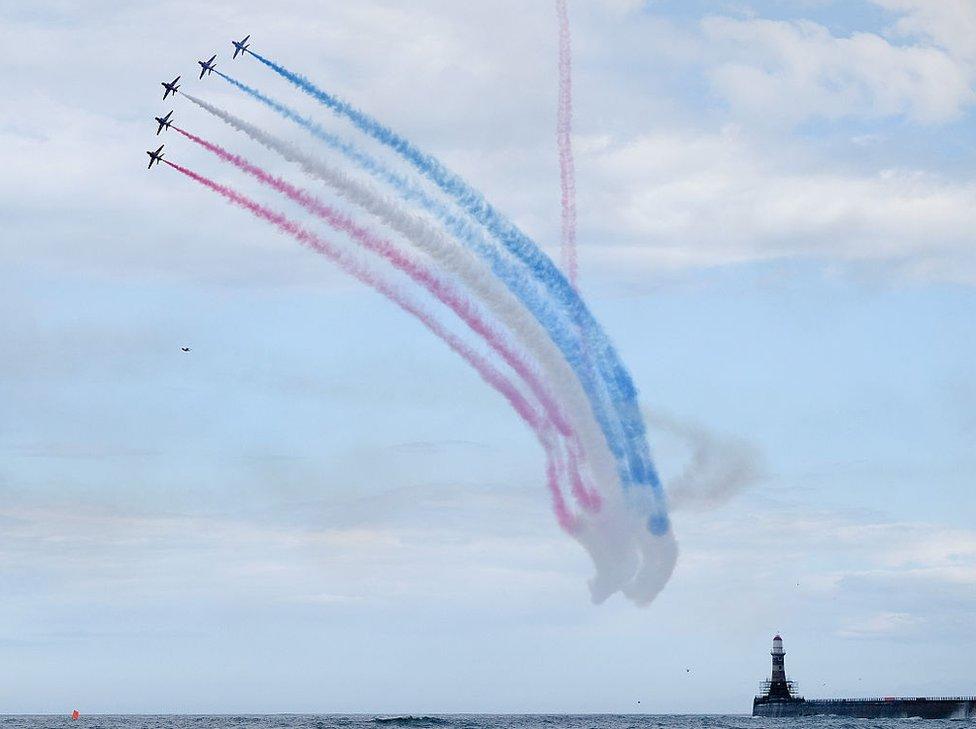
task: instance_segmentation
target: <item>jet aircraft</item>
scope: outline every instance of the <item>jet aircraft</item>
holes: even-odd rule
[[[214,62],[218,54],[214,54],[208,61],[198,61],[198,65],[202,66],[201,67],[200,78],[201,80],[205,75],[210,73],[214,70],[215,66]]]
[[[163,129],[167,129],[171,126],[172,122],[171,117],[173,113],[172,109],[170,112],[163,117],[155,117],[155,121],[157,122],[158,126],[157,133],[157,137]]]
[[[164,156],[162,152],[164,145],[161,144],[157,150],[153,151],[149,151],[145,152],[150,156],[150,161],[147,169],[151,169],[154,163],[159,163]]]
[[[175,95],[175,94],[179,88],[178,81],[180,80],[180,76],[177,76],[171,83],[161,82],[161,84],[165,89],[163,99],[164,100],[171,94]]]
[[[247,35],[243,40],[239,41],[231,41],[235,48],[233,59],[236,59],[238,55],[246,52],[249,46],[248,41],[251,35]]]

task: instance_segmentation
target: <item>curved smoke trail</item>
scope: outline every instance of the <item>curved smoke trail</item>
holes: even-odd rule
[[[455,215],[444,205],[432,197],[419,185],[389,169],[353,144],[341,139],[292,109],[257,90],[219,71],[214,71],[218,76],[290,121],[294,122],[314,136],[355,163],[358,167],[394,188],[405,200],[415,202],[438,219],[453,236],[486,262],[490,269],[523,304],[537,320],[573,370],[589,400],[591,410],[615,459],[617,476],[622,483],[630,483],[626,449],[626,436],[614,412],[615,407],[605,381],[596,377],[580,343],[577,326],[564,322],[563,314],[554,309],[549,298],[541,296],[537,286],[524,269],[484,238],[480,231]]]
[[[414,317],[472,366],[486,383],[503,395],[516,412],[535,434],[547,455],[547,481],[559,524],[571,534],[578,530],[578,521],[565,504],[559,484],[564,469],[559,449],[555,446],[553,429],[507,378],[489,362],[393,285],[337,247],[279,213],[230,188],[173,162],[162,160],[167,165],[220,195],[233,204],[250,212],[258,218],[272,224],[305,246],[326,256],[347,273],[385,296]]]
[[[432,156],[422,151],[411,142],[356,107],[320,89],[309,80],[250,50],[252,56],[338,115],[346,117],[362,132],[391,149],[450,197],[476,221],[482,225],[514,256],[531,271],[534,277],[564,309],[580,329],[586,346],[612,393],[626,438],[627,469],[623,486],[647,486],[653,495],[647,526],[652,533],[662,535],[671,529],[659,476],[651,460],[644,424],[637,401],[637,390],[628,372],[620,360],[612,344],[573,287],[558,269],[533,241],[501,214],[476,190]]]
[[[173,130],[290,199],[337,230],[348,235],[364,248],[386,260],[416,283],[424,288],[453,312],[515,371],[540,403],[549,421],[566,440],[570,462],[570,477],[574,496],[585,509],[594,510],[600,506],[600,496],[585,488],[579,473],[579,462],[582,452],[579,437],[552,394],[527,362],[517,353],[509,342],[486,322],[477,308],[452,285],[428,267],[404,254],[391,242],[377,236],[305,191],[273,175],[217,145],[174,125]]]
[[[288,161],[298,164],[307,174],[328,184],[341,196],[377,218],[459,278],[478,300],[482,301],[495,318],[507,326],[524,348],[532,354],[547,380],[555,383],[579,434],[588,467],[599,485],[615,482],[613,458],[594,418],[579,380],[541,326],[517,300],[508,289],[486,270],[485,265],[464,247],[460,247],[438,227],[422,217],[408,212],[397,203],[368,184],[355,179],[316,156],[306,152],[297,145],[283,140],[206,101],[184,93],[188,100]]]
[[[559,92],[557,118],[557,144],[560,166],[562,225],[561,250],[563,268],[570,283],[576,285],[578,277],[578,264],[576,242],[576,204],[575,169],[572,146],[572,56],[570,28],[567,5],[567,0],[556,0],[556,5],[559,24]]]

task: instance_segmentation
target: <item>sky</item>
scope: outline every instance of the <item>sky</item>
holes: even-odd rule
[[[0,712],[87,712],[744,712],[768,670],[770,638],[782,632],[789,673],[807,696],[969,694],[976,608],[976,391],[972,318],[976,305],[976,3],[972,0],[800,0],[788,1],[570,0],[581,292],[619,349],[639,388],[655,459],[671,497],[679,556],[673,578],[644,609],[618,596],[593,606],[586,587],[593,563],[551,517],[539,447],[500,397],[414,321],[307,250],[163,168],[146,173],[144,149],[158,147],[152,116],[174,109],[178,123],[293,175],[298,174],[181,99],[161,103],[159,82],[183,73],[185,89],[294,139],[301,135],[213,77],[197,81],[195,60],[218,53],[218,68],[269,90],[343,135],[351,131],[250,59],[230,61],[230,40],[252,33],[254,47],[374,114],[459,171],[556,258],[559,249],[560,195],[556,148],[557,28],[553,2],[413,0],[121,3],[0,3],[0,62],[5,70],[0,123],[0,587]],[[232,173],[170,132],[166,157],[230,182]]]

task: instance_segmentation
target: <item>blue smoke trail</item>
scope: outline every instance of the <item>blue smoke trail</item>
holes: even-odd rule
[[[257,59],[340,115],[346,116],[362,131],[395,151],[458,203],[475,220],[483,226],[540,281],[584,335],[587,353],[591,352],[610,392],[623,430],[622,444],[604,404],[579,340],[559,324],[558,316],[537,296],[518,268],[514,268],[492,247],[479,240],[469,226],[404,178],[391,172],[354,146],[341,140],[287,107],[219,71],[221,77],[309,131],[374,175],[395,187],[405,198],[414,200],[441,219],[452,232],[489,263],[492,269],[543,325],[579,377],[612,453],[618,460],[618,470],[623,484],[649,486],[656,497],[656,513],[651,516],[648,527],[655,535],[670,529],[659,478],[651,460],[643,423],[636,400],[636,388],[610,342],[574,289],[546,255],[526,236],[492,207],[484,197],[438,161],[364,113],[316,87],[305,78],[290,72],[256,53],[248,51]]]
[[[547,300],[540,297],[532,282],[527,279],[524,270],[516,265],[483,239],[479,232],[452,213],[449,208],[430,196],[423,188],[387,168],[363,150],[327,131],[318,124],[257,90],[215,69],[217,74],[234,86],[305,129],[317,138],[344,155],[370,174],[392,186],[405,199],[417,203],[440,220],[452,235],[487,262],[494,273],[537,319],[563,354],[579,379],[609,448],[618,463],[618,474],[623,482],[629,481],[629,474],[622,465],[626,460],[622,434],[616,426],[616,419],[610,412],[601,385],[595,378],[588,360],[582,356],[582,350],[578,341],[563,323],[561,315],[553,310]]]

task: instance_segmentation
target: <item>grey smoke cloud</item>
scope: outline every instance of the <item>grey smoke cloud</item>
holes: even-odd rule
[[[689,459],[679,474],[665,483],[671,509],[708,509],[724,505],[742,491],[762,481],[765,477],[765,463],[761,452],[756,445],[741,437],[717,433],[700,424],[677,418],[668,414],[644,408],[646,422],[651,429],[659,431],[678,440],[689,451]]]

